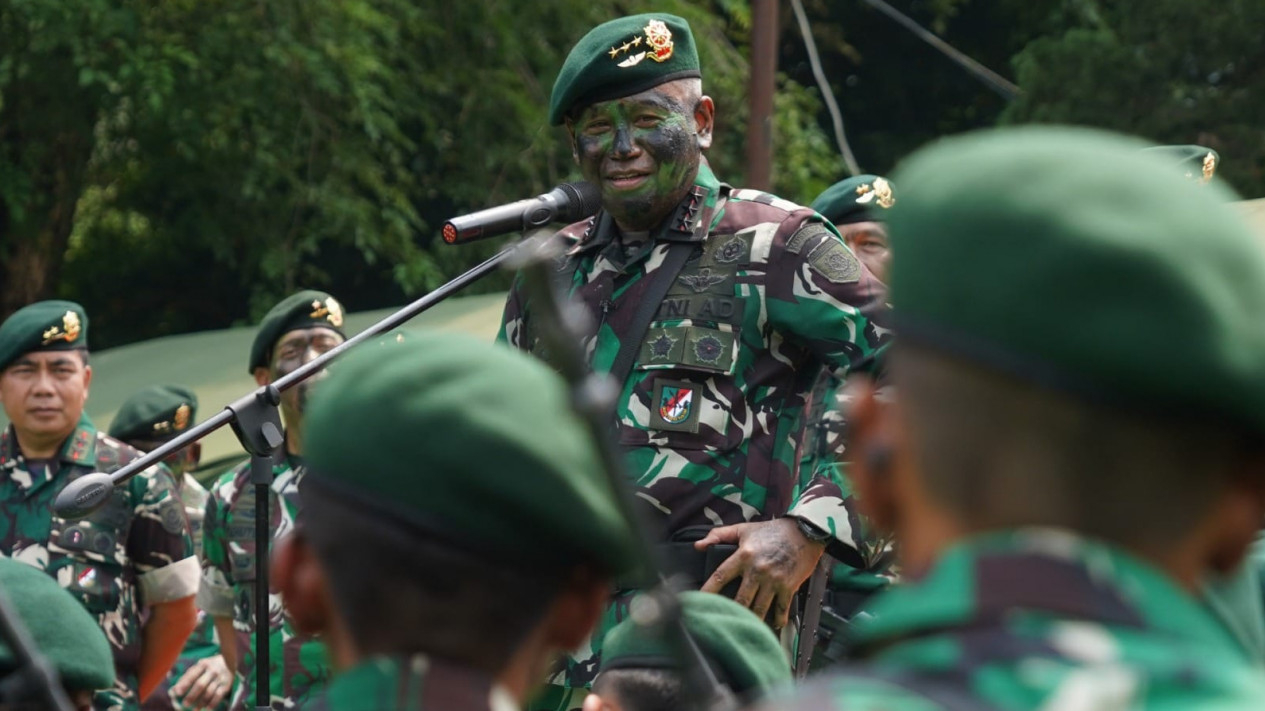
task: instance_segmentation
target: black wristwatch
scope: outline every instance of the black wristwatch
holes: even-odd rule
[[[803,518],[795,517],[797,525],[800,531],[805,537],[811,541],[819,543],[824,543],[833,538],[832,534]]]

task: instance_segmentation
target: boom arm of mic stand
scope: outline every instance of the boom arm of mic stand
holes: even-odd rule
[[[222,410],[200,424],[109,474],[97,472],[83,476],[71,482],[57,494],[53,508],[62,518],[75,519],[86,517],[105,503],[114,487],[122,484],[137,474],[190,444],[203,438],[237,419],[234,408],[240,403],[266,396],[262,387]],[[515,249],[517,245],[511,245],[492,257],[371,326],[360,333],[273,383],[277,392],[283,392],[323,370],[330,362],[361,343],[397,327],[446,299],[467,286],[497,269]]]
[[[607,376],[593,373],[587,365],[578,334],[577,323],[587,319],[588,314],[564,306],[551,279],[549,265],[552,261],[548,241],[533,238],[516,245],[507,266],[518,269],[531,302],[538,333],[550,355],[550,360],[572,388],[574,407],[583,419],[598,447],[603,469],[621,512],[637,535],[640,566],[643,571],[654,571],[662,582],[648,593],[654,602],[648,615],[667,634],[669,641],[685,663],[687,688],[693,690],[697,709],[704,711],[731,711],[737,708],[737,700],[733,693],[722,683],[682,621],[679,601],[669,581],[663,581],[660,571],[665,570],[656,557],[656,550],[638,511],[624,468],[622,457],[614,445],[610,428],[621,387]]]

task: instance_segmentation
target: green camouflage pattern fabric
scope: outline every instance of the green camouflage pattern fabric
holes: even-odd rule
[[[690,526],[717,526],[793,515],[802,517],[847,542],[852,529],[840,482],[797,467],[808,390],[824,365],[842,374],[877,355],[889,333],[871,318],[883,303],[883,288],[844,244],[832,227],[812,210],[756,190],[728,190],[703,163],[692,190],[656,234],[628,246],[606,212],[559,231],[570,252],[556,267],[572,299],[589,306],[597,326],[583,341],[595,371],[609,371],[633,321],[634,313],[672,243],[695,243],[694,253],[668,292],[638,348],[638,357],[619,399],[617,436],[640,499],[650,506],[664,536]],[[547,359],[533,333],[530,305],[516,284],[508,298],[498,339]],[[578,652],[569,666],[567,685],[589,685],[596,673],[601,637],[616,616],[610,614],[589,648]]]
[[[235,691],[229,707],[233,709],[253,708],[255,701],[254,608],[256,499],[247,460],[226,474],[213,487],[207,504],[203,535],[203,576],[198,598],[199,606],[213,617],[233,617],[238,657]],[[279,594],[269,593],[269,605],[271,706],[275,709],[291,709],[300,705],[329,681],[330,669],[324,644],[297,632],[285,611]],[[304,473],[302,462],[293,456],[274,464],[272,491],[268,501],[272,540],[278,540],[293,530],[299,510],[299,485]]]
[[[1226,629],[1198,601],[1160,571],[1122,551],[1063,531],[1031,529],[983,535],[948,549],[927,574],[881,594],[854,627],[850,663],[766,705],[771,709],[830,709],[904,711],[931,709],[1250,709],[1265,708],[1265,677]]]
[[[55,460],[26,460],[21,453],[11,425],[0,436],[0,553],[46,571],[95,615],[113,650],[117,674],[116,687],[96,694],[92,704],[97,710],[126,711],[137,709],[138,667],[142,653],[142,616],[145,606],[191,597],[197,590],[198,569],[188,525],[169,472],[162,464],[146,469],[115,490],[105,505],[83,520],[74,521],[55,516],[52,507],[56,495],[68,482],[95,471],[112,472],[140,456],[135,449],[98,431],[85,416],[72,432]]]
[[[220,653],[212,617],[199,608],[197,615],[197,624],[171,671],[149,698],[142,703],[142,711],[174,711],[188,708],[171,695],[171,689],[196,662]],[[202,536],[203,524],[209,493],[194,477],[186,473],[179,484],[178,493],[190,525],[195,553],[200,561],[202,557]],[[224,699],[213,711],[227,710],[229,697]]]
[[[487,674],[420,654],[410,656],[389,657],[383,656],[371,657],[338,674],[329,687],[304,706],[306,711],[517,711],[520,705]]]

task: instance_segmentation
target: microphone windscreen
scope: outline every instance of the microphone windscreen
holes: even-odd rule
[[[558,189],[562,190],[568,197],[565,209],[557,216],[558,220],[564,222],[575,222],[591,216],[597,212],[601,204],[601,197],[599,189],[592,182],[578,182],[561,184]]]

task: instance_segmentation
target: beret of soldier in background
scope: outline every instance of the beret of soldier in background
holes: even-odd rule
[[[884,222],[886,211],[895,205],[896,200],[893,185],[884,177],[867,174],[851,177],[833,184],[814,199],[810,207],[837,226],[854,223],[871,221]]]
[[[454,335],[433,334],[409,338],[395,346],[353,355],[335,367],[313,401],[305,432],[310,486],[345,491],[350,500],[370,500],[428,524],[436,534],[525,563],[573,562],[585,558],[613,572],[626,571],[634,556],[628,525],[618,513],[585,431],[569,407],[566,390],[554,374],[528,356]],[[368,446],[370,442],[391,442],[391,446]]]
[[[999,138],[965,140],[926,155],[961,162],[963,172],[948,180],[915,163],[908,170],[920,183],[902,181],[904,200],[917,200],[911,208],[893,210],[888,222],[894,235],[940,235],[939,239],[918,239],[916,249],[898,250],[892,278],[903,338],[984,354],[1027,377],[1091,384],[1138,402],[1180,403],[1257,430],[1265,421],[1265,363],[1246,356],[1265,346],[1265,319],[1246,319],[1236,309],[1265,293],[1265,283],[1252,283],[1254,261],[1235,264],[1259,252],[1259,243],[1237,216],[1224,207],[1235,196],[1221,185],[1192,196],[1172,184],[1170,172],[1144,169],[1168,152],[1152,149],[1122,161],[1096,163],[1103,177],[1092,188],[1066,178],[1074,172],[1064,158],[1030,148],[1033,135],[1021,131]],[[1067,131],[1050,133],[1053,146],[1068,144],[1080,154],[1097,139],[1108,149],[1125,140]],[[1040,157],[1029,170],[997,171],[990,159],[1005,160],[1006,150],[1019,146]],[[961,281],[959,271],[943,268],[968,259],[991,278]],[[1094,189],[1133,196],[1138,206],[1087,198]],[[1201,246],[1205,258],[1192,261],[1187,238],[1191,233],[1216,236]],[[1075,338],[1053,325],[1069,314],[1077,314]],[[1220,289],[1243,290],[1243,298],[1229,301],[1220,296]],[[1053,210],[1051,204],[1061,199],[1078,204],[1076,210]],[[1204,276],[1208,269],[1223,270],[1215,289]],[[1012,242],[1021,233],[1026,254],[1017,259]],[[962,154],[974,146],[987,152],[967,161]],[[1019,171],[1024,186],[1009,185]],[[1191,203],[1211,203],[1205,212]],[[1192,377],[1175,377],[1174,367]]]
[[[290,614],[301,632],[317,634],[338,618],[355,643],[351,652],[334,637],[325,636],[333,660],[353,658],[327,690],[324,699],[332,709],[391,707],[402,688],[427,696],[459,688],[483,701],[506,692],[520,705],[527,690],[505,679],[532,679],[556,653],[576,646],[593,630],[609,598],[614,577],[630,573],[636,564],[635,539],[611,492],[587,429],[573,411],[566,386],[557,375],[528,355],[456,334],[421,333],[358,349],[331,367],[306,416],[303,434],[308,471],[300,486],[304,507],[296,533],[279,549],[275,577]]]
[[[1265,515],[1265,439],[1265,250],[1229,203],[1234,195],[1217,180],[1197,191],[1134,140],[1088,129],[1033,127],[991,131],[945,140],[907,159],[897,174],[902,199],[889,217],[894,253],[890,291],[900,333],[888,370],[900,407],[883,407],[873,386],[859,382],[849,415],[855,453],[853,478],[875,525],[896,530],[910,579],[877,597],[851,631],[852,663],[795,691],[776,708],[1050,708],[1075,697],[1121,708],[1202,707],[1204,701],[1239,709],[1265,707],[1265,680],[1250,656],[1194,594],[1207,574],[1230,570],[1242,557]]]
[[[612,20],[593,29],[572,48],[554,84],[550,103],[549,120],[552,125],[561,125],[571,109],[638,93],[670,81],[701,77],[699,58],[690,27],[684,19],[670,14],[641,14]]]
[[[767,624],[748,609],[721,595],[688,590],[679,596],[682,621],[722,683],[744,701],[753,701],[775,687],[790,683],[792,679],[785,651]],[[659,626],[639,624],[635,610],[645,599],[633,601],[634,614],[610,630],[603,643],[603,655],[593,694],[585,700],[585,711],[597,711],[605,707],[618,711],[654,711],[658,709],[679,708],[685,702],[683,664]]]
[[[198,403],[196,395],[192,390],[178,385],[157,385],[147,387],[135,393],[127,399],[117,412],[109,428],[109,435],[124,441],[164,442],[182,433],[195,422]]]
[[[23,354],[36,351],[71,350],[87,350],[88,332],[88,319],[82,306],[71,301],[51,300],[34,303],[18,310],[0,325],[0,371],[4,370]]]
[[[1220,161],[1219,154],[1212,149],[1197,145],[1164,145],[1149,147],[1144,150],[1148,155],[1168,163],[1182,171],[1185,177],[1203,183],[1209,182],[1214,176]]]
[[[32,566],[7,558],[0,558],[0,585],[21,621],[29,632],[38,652],[44,656],[58,673],[68,693],[106,689],[115,683],[115,671],[113,656],[108,642],[97,622],[71,594],[61,588],[53,578]],[[11,649],[0,643],[0,679],[14,671],[17,661]]]
[[[271,309],[262,320],[251,347],[247,371],[253,374],[256,368],[268,368],[272,348],[281,337],[290,331],[320,326],[332,329],[342,336],[347,336],[343,330],[344,317],[343,308],[337,300],[326,292],[314,290],[303,290],[284,299]]]

